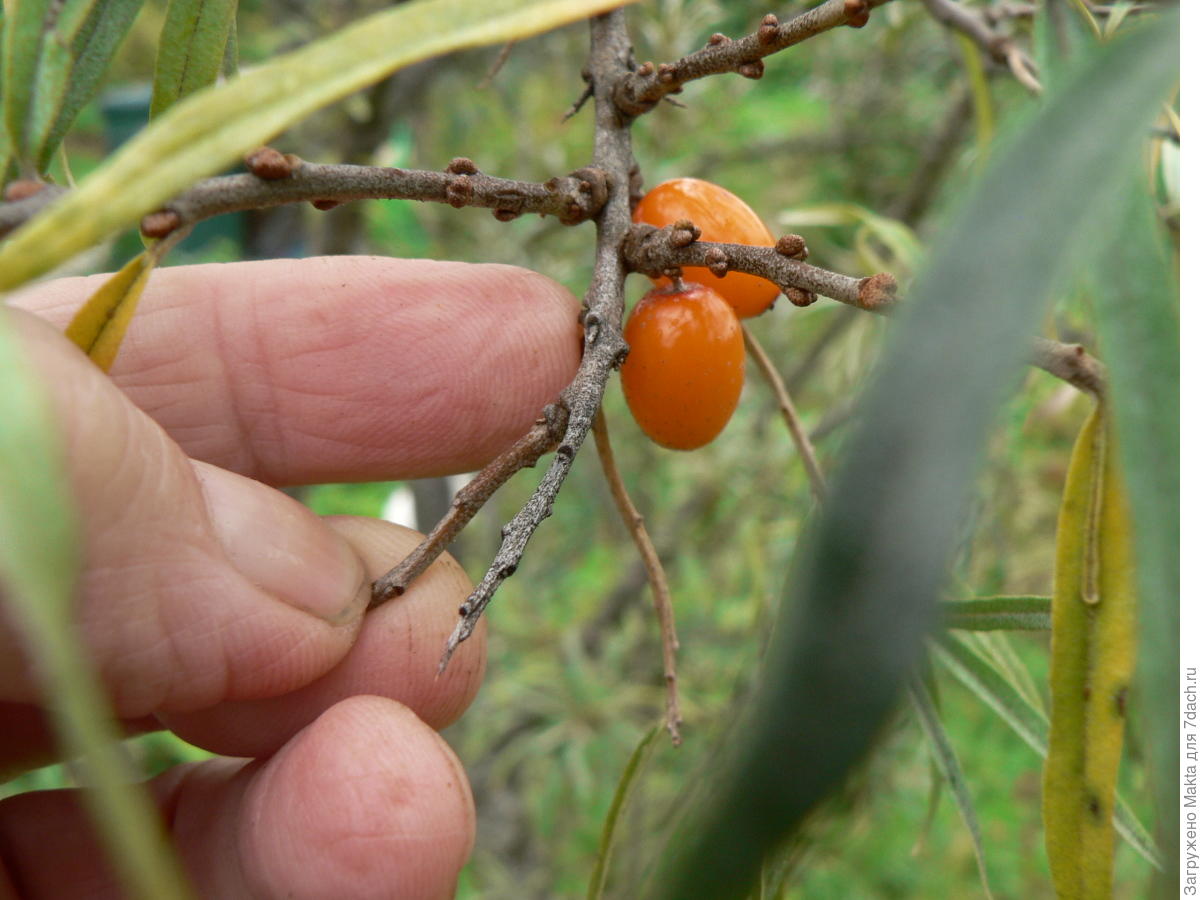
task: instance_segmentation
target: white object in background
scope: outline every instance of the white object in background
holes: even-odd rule
[[[416,530],[416,504],[413,492],[404,484],[400,484],[390,493],[385,502],[381,518],[387,521]]]
[[[415,530],[417,526],[416,505],[414,494],[406,484],[401,483],[388,495],[380,518]],[[449,486],[452,496],[469,483],[474,474],[473,472],[448,476]]]

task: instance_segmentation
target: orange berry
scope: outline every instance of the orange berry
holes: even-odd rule
[[[718,294],[703,285],[685,284],[681,291],[671,287],[652,290],[640,300],[629,317],[623,333],[631,350],[621,369],[621,384],[628,406],[643,431],[655,442],[670,449],[691,450],[707,444],[721,432],[737,406],[744,379],[744,345],[739,322],[728,303]]]
[[[689,220],[700,229],[702,241],[739,243],[755,246],[773,246],[775,241],[767,227],[748,205],[734,194],[715,184],[695,178],[680,178],[663,182],[648,192],[638,204],[633,214],[633,221],[666,228],[681,219]],[[738,318],[749,318],[762,314],[778,295],[780,290],[774,283],[756,276],[735,272],[719,277],[705,267],[684,267],[681,272],[685,280],[704,285],[718,292],[733,308]],[[661,286],[669,282],[664,279],[655,282]]]

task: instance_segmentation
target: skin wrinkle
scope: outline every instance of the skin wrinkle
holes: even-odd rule
[[[233,416],[272,415],[253,382],[264,376],[232,359],[222,369],[214,329],[236,329],[220,337],[230,354],[245,360],[257,346],[270,349],[279,387],[280,421],[254,424],[257,429],[279,428],[290,460],[313,448],[304,468],[288,470],[288,460],[269,458],[274,449],[261,429],[252,432],[259,469],[250,469],[251,455],[224,444],[219,429],[204,435],[202,445],[184,444],[190,455],[278,484],[343,479],[378,480],[398,477],[393,459],[412,457],[410,478],[478,469],[519,437],[573,375],[579,356],[577,301],[556,283],[514,267],[339,257],[270,263],[222,264],[191,272],[185,282],[181,269],[155,272],[112,375],[135,403],[158,414],[165,393],[148,382],[145,369],[155,368],[158,379],[196,384],[162,422],[180,440],[202,432],[177,433],[173,425],[224,421],[230,435],[239,434]],[[445,407],[427,413],[447,440],[413,444],[413,428],[397,434],[407,410],[422,391],[422,382],[454,382],[455,398],[473,397],[469,413],[483,415],[471,428],[466,411]],[[101,281],[80,279],[28,291],[15,302],[63,318]],[[352,402],[363,397],[361,408],[307,404],[284,391],[316,380]],[[203,282],[203,290],[230,303],[219,320],[196,306],[205,301],[192,288]],[[248,345],[239,319],[253,315],[269,341]],[[402,347],[404,334],[423,333],[432,330],[427,339],[410,350]],[[242,390],[231,397],[223,382],[232,378]],[[298,421],[305,424],[304,438],[288,434]],[[341,442],[313,442],[314,431]],[[257,296],[247,299],[246,287],[257,281]],[[53,301],[63,294],[79,298],[68,304]],[[156,367],[177,365],[177,376]]]
[[[273,752],[290,736],[313,721],[319,712],[349,697],[365,694],[387,697],[403,703],[434,729],[446,727],[463,712],[478,687],[486,662],[486,644],[467,644],[442,677],[433,678],[446,632],[452,627],[457,606],[472,588],[471,580],[447,557],[445,564],[433,567],[402,601],[369,612],[351,650],[325,674],[286,697],[226,703],[215,709],[168,717],[166,722],[186,740],[227,755],[256,756]],[[402,555],[419,541],[415,531],[398,540],[398,529],[345,517],[332,517],[328,522],[360,549],[369,575],[380,575],[394,558]],[[404,652],[410,638],[414,638],[414,656]]]
[[[148,599],[164,603],[152,613],[127,616],[128,633],[110,636],[110,652],[132,641],[134,651],[120,656],[152,691],[175,691],[166,702],[192,702],[215,686],[191,677],[197,666],[221,670],[219,693],[250,689],[274,694],[279,708],[236,724],[252,732],[268,718],[282,719],[290,701],[309,723],[347,703],[362,714],[327,719],[308,748],[273,785],[274,823],[244,803],[244,791],[261,771],[293,753],[296,730],[276,732],[272,752],[281,749],[266,765],[245,765],[236,776],[186,777],[187,795],[177,785],[163,788],[172,797],[164,805],[206,897],[338,896],[338,879],[346,895],[355,896],[323,836],[342,834],[350,847],[358,831],[368,851],[375,832],[393,851],[375,860],[370,885],[380,896],[395,896],[398,887],[422,896],[453,892],[453,873],[469,853],[474,813],[458,762],[414,714],[382,699],[305,696],[303,689],[279,688],[279,682],[305,683],[351,628],[331,636],[331,626],[313,627],[313,615],[296,608],[280,609],[276,596],[247,586],[244,575],[230,568],[241,547],[255,548],[265,536],[254,532],[258,514],[248,503],[250,530],[243,542],[236,530],[210,534],[208,509],[192,505],[194,489],[208,502],[207,485],[200,491],[191,472],[176,473],[177,448],[164,460],[151,461],[138,451],[169,446],[162,431],[137,448],[132,430],[147,426],[121,402],[127,422],[104,415],[105,404],[79,405],[71,388],[77,374],[81,385],[109,384],[58,338],[43,329],[42,357],[58,366],[50,377],[69,401],[76,429],[104,437],[104,426],[117,425],[131,444],[103,452],[111,467],[81,455],[81,474],[88,491],[110,506],[96,507],[86,522],[122,560],[100,571],[96,585],[108,584],[107,602],[128,610]],[[219,446],[222,426],[228,439],[236,437],[220,385],[227,376],[217,364],[221,352],[233,353],[247,376],[275,380],[278,415],[272,424],[293,441],[289,457],[263,461],[261,465],[295,469],[302,441],[309,473],[353,465],[361,443],[384,445],[376,464],[397,471],[410,463],[409,446],[395,446],[408,404],[406,365],[474,384],[474,394],[495,396],[483,405],[487,418],[464,445],[452,449],[462,460],[475,453],[485,459],[499,448],[480,446],[485,436],[525,430],[524,407],[537,411],[544,392],[551,399],[573,371],[578,352],[574,303],[549,282],[530,276],[497,284],[497,314],[481,310],[487,292],[460,270],[428,269],[414,289],[428,292],[430,284],[446,283],[441,298],[397,312],[393,286],[408,276],[391,262],[383,276],[360,265],[357,276],[340,260],[322,262],[308,270],[332,290],[305,295],[301,278],[282,279],[272,300],[264,293],[254,312],[271,341],[252,340],[251,328],[224,337],[237,347],[214,347],[210,313],[183,302],[182,274],[156,273],[155,284],[181,314],[156,317],[154,327],[137,330],[148,321],[139,313],[118,363],[115,381],[136,401],[160,403],[181,430],[191,418],[187,439],[202,439],[216,452],[234,456],[233,445]],[[398,643],[376,641],[372,653],[359,655],[354,670],[359,694],[386,687],[412,693],[435,717],[460,713],[474,693],[485,659],[479,634],[473,652],[438,682],[431,679],[447,621],[454,618],[454,599],[440,589],[427,592],[421,610],[381,610],[372,615]],[[375,808],[382,818],[356,819],[341,791],[337,773],[356,773],[376,768],[381,789],[399,773],[423,793],[395,813],[394,828],[387,825],[388,810]],[[371,574],[398,555],[398,531],[374,522],[330,522],[349,542]],[[272,882],[246,883],[236,835],[261,825],[289,852],[273,854]],[[384,352],[402,333],[395,325],[408,321],[433,332],[442,342],[425,341],[416,360],[386,358]],[[122,549],[109,519],[132,522],[133,506],[145,506],[144,528]],[[222,296],[243,289],[248,278],[231,278],[225,275],[188,276]],[[461,410],[446,410],[454,389],[443,384],[440,415],[428,427],[448,431]],[[36,803],[23,812],[46,812],[40,821],[66,835],[71,824]],[[406,641],[428,649],[429,659],[405,667],[402,658]],[[154,381],[192,385],[190,402],[154,388]],[[526,303],[509,303],[507,295],[528,283],[545,294]],[[278,294],[291,284],[301,314],[290,321]],[[55,846],[88,866],[92,849],[70,841]],[[229,703],[208,707],[208,726],[219,732]],[[199,547],[182,558],[167,546],[184,536]],[[350,305],[370,277],[387,288]],[[386,790],[370,791],[372,772],[361,775],[363,801],[377,800]],[[276,416],[261,395],[251,394],[245,408]],[[128,492],[119,498],[105,480],[118,470]],[[345,589],[331,579],[333,606],[355,578],[347,569]],[[155,580],[155,562],[177,570],[164,582]],[[227,330],[241,325],[232,305],[221,323]],[[464,319],[470,320],[479,334],[463,342]],[[322,336],[313,323],[340,319]],[[284,577],[277,589],[291,593],[296,579]],[[132,574],[133,593],[114,580]],[[339,281],[324,276],[334,270],[352,275]],[[447,559],[431,575],[453,572]],[[147,311],[154,311],[154,286],[147,293]],[[328,419],[328,428],[312,427],[314,417]],[[240,503],[222,505],[235,519]],[[173,498],[162,497],[163,486],[175,488]],[[313,804],[312,784],[325,804]],[[175,505],[164,513],[159,506],[170,498]],[[211,569],[211,578],[197,578],[204,567]],[[34,860],[40,848],[22,848]],[[81,824],[86,820],[79,806],[74,819]],[[379,614],[396,612],[404,616],[378,619]],[[285,509],[271,513],[289,522]],[[230,558],[218,538],[229,540]],[[259,445],[263,456],[278,449]],[[283,341],[274,340],[278,328],[284,328]],[[488,277],[495,283],[500,273],[493,268]],[[225,665],[208,665],[217,654]],[[206,762],[201,771],[212,772],[215,764]],[[205,428],[195,415],[208,415]],[[350,371],[344,379],[334,365]],[[107,404],[116,393],[104,390]],[[171,438],[180,434],[166,423]],[[160,328],[172,322],[184,328]],[[51,876],[54,866],[40,865]],[[262,583],[275,585],[268,573]],[[239,858],[230,866],[229,852]]]
[[[429,755],[442,740],[419,723],[410,710],[379,697],[359,697],[339,703],[296,738],[264,771],[247,796],[248,813],[259,823],[255,834],[244,833],[240,845],[249,857],[263,862],[257,883],[271,882],[271,875],[287,869],[290,883],[320,867],[326,890],[351,890],[358,896],[393,896],[396,884],[428,888],[444,878],[446,865],[434,865],[454,838],[459,838],[455,860],[462,858],[464,839],[473,829],[473,814],[438,803],[418,785],[452,776],[441,768],[448,763],[443,751]],[[338,757],[330,756],[329,734],[355,733],[364,752]],[[394,745],[403,753],[385,763],[368,748],[379,743]],[[292,835],[283,835],[272,825],[283,820],[300,825]],[[324,804],[331,784],[338,785],[338,803],[333,809]],[[341,852],[322,852],[318,860],[305,851],[314,846]],[[467,827],[446,828],[447,821],[456,821]],[[289,783],[291,798],[282,793],[282,784]],[[396,858],[395,849],[404,846],[404,858]],[[450,772],[458,772],[459,764],[454,760]]]
[[[211,651],[211,637],[223,627],[213,619],[206,606],[198,605],[189,611],[177,610],[174,595],[164,598],[157,587],[152,585],[127,597],[131,601],[116,617],[104,611],[87,617],[84,624],[89,643],[100,655],[100,674],[112,693],[116,710],[123,716],[136,716],[179,705],[207,704],[228,693],[230,674],[227,665],[216,665],[225,655]],[[216,567],[210,561],[199,564],[197,578],[188,579],[180,568],[172,566],[172,571],[181,573],[184,583],[211,584],[225,574],[223,566]],[[187,618],[188,626],[182,631],[170,621],[181,613]],[[131,610],[141,612],[137,617],[123,614]],[[174,593],[179,584],[173,583],[166,588]],[[145,594],[149,601],[139,602],[139,593]],[[203,597],[207,590],[194,592]]]
[[[246,331],[224,327],[228,317],[222,298],[213,287],[210,300],[212,339],[217,348],[216,358],[220,363],[230,422],[239,438],[234,445],[242,449],[237,464],[228,467],[237,472],[255,473],[263,470],[264,464],[258,450],[255,421],[258,412],[246,400],[253,384],[241,370],[244,363],[238,350],[237,342],[245,337]],[[267,346],[260,338],[259,318],[261,280],[252,277],[247,283],[249,335],[264,351]],[[277,414],[278,404],[271,408]],[[277,445],[282,446],[276,434]]]

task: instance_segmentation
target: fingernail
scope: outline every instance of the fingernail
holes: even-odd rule
[[[367,584],[362,563],[346,542],[311,511],[287,495],[251,479],[202,463],[194,462],[195,471],[207,501],[213,531],[231,564],[249,581],[282,602],[335,624],[346,622],[366,608]]]

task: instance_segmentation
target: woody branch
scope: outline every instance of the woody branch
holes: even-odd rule
[[[524,214],[550,215],[571,226],[592,219],[607,200],[608,192],[604,173],[589,167],[536,184],[483,174],[469,158],[454,158],[443,172],[370,166],[314,164],[264,147],[245,158],[250,173],[215,177],[201,181],[171,201],[167,206],[142,218],[141,229],[149,237],[162,237],[174,230],[221,214],[307,201],[324,210],[343,202],[367,199],[399,199],[447,203],[455,208],[468,207],[489,208],[503,222]],[[35,215],[65,192],[56,186],[17,181],[26,197],[0,205],[0,237]]]
[[[797,235],[785,235],[772,247],[700,241],[701,232],[690,222],[683,220],[665,229],[643,224],[632,226],[622,247],[628,269],[654,277],[677,274],[681,266],[705,266],[720,278],[731,271],[756,275],[774,282],[793,303],[799,306],[811,305],[819,294],[865,311],[886,312],[895,303],[896,281],[888,272],[860,278],[831,271],[804,262],[808,254],[804,239]]]
[[[755,79],[762,77],[764,70],[763,58],[843,24],[858,28],[866,26],[871,9],[882,5],[890,0],[826,0],[828,1],[791,19],[782,22],[773,14],[765,15],[754,33],[735,40],[721,34],[713,34],[705,48],[673,62],[660,64],[644,63],[634,72],[626,74],[617,85],[615,98],[618,108],[627,116],[634,117],[647,112],[668,95],[679,92],[685,83],[710,75],[735,72],[745,77]]]

